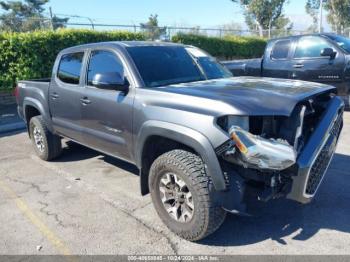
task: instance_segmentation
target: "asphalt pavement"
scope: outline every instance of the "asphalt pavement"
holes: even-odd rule
[[[223,255],[228,254],[350,254],[350,113],[346,112],[346,123],[334,160],[314,201],[308,205],[303,205],[282,199],[256,206],[259,211],[255,217],[241,217],[230,214],[221,228],[208,238],[197,243],[192,243],[179,238],[170,232],[159,219],[153,207],[149,196],[144,197],[140,195],[138,172],[135,166],[91,150],[71,142],[66,143],[62,157],[53,162],[42,162],[35,154],[27,134],[23,131],[19,131],[0,135],[0,254],[14,255],[73,254],[122,254],[126,255],[163,254]]]
[[[23,130],[25,128],[25,124],[23,120],[18,116],[17,108],[17,104],[7,105],[1,105],[0,103],[0,134],[11,132],[19,130]]]

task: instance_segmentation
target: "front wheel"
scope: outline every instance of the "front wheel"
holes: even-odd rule
[[[200,157],[190,152],[182,150],[173,150],[162,155],[154,161],[150,169],[149,182],[149,186],[153,203],[159,216],[169,229],[182,238],[192,241],[196,241],[204,238],[218,229],[224,221],[227,213],[219,206],[217,206],[211,198],[212,183],[210,178],[206,173],[203,161]]]

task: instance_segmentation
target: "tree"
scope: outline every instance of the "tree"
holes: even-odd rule
[[[343,33],[345,28],[350,26],[350,0],[330,0],[325,4],[325,9],[328,11],[327,20],[331,25],[333,30],[337,32],[338,33]]]
[[[151,14],[147,23],[142,23],[140,24],[141,28],[146,34],[147,38],[153,41],[157,39],[160,39],[161,37],[166,35],[167,28],[165,27],[159,27],[158,22],[158,16],[157,14],[153,15]]]
[[[338,33],[342,33],[346,27],[350,27],[350,0],[323,0],[324,9],[327,11],[327,20],[332,27],[332,29]],[[314,29],[319,22],[319,14],[320,4],[321,0],[308,0],[305,7],[306,11],[313,19],[314,25]]]
[[[1,26],[1,30],[16,31],[28,31],[37,29],[42,27],[43,22],[43,18],[42,13],[44,10],[43,4],[44,6],[49,0],[25,0],[24,2],[20,1],[0,1],[0,7],[7,12],[0,16]]]
[[[53,16],[52,21],[48,18],[45,18],[43,14],[44,10],[45,10],[44,5],[50,1],[48,0],[25,0],[23,1],[0,1],[0,5],[1,9],[5,10],[6,12],[0,16],[0,30],[18,32],[22,32],[31,31],[39,29],[47,29],[51,27],[51,22],[53,23],[53,28],[55,29],[63,26],[69,20],[66,18],[58,18],[57,16]]]
[[[313,23],[317,25],[318,23],[319,18],[318,16],[320,4],[320,0],[307,0],[305,7],[306,12],[312,17],[313,21]]]
[[[55,15],[52,18],[52,24],[53,30],[55,30],[59,28],[65,28],[66,26],[67,21],[68,23],[69,18],[60,18]]]
[[[246,22],[250,29],[257,27],[260,36],[264,36],[264,30],[268,30],[270,37],[272,27],[277,25],[277,21],[281,16],[283,11],[283,7],[287,0],[231,0],[232,2],[239,3],[244,9],[244,13]]]
[[[292,30],[294,25],[293,24],[288,17],[286,17],[283,15],[282,14],[279,18],[274,21],[272,30],[273,29],[274,31],[273,36],[275,37],[288,35],[290,34]]]

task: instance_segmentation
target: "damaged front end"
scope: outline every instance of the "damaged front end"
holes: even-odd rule
[[[342,114],[345,106],[341,100],[331,94],[323,94],[322,96],[299,103],[289,117],[281,116],[252,116],[248,117],[234,116],[226,116],[218,119],[218,125],[229,134],[230,140],[217,148],[216,152],[220,159],[226,177],[229,190],[235,199],[235,204],[225,198],[223,206],[226,210],[233,212],[248,212],[245,208],[245,199],[248,195],[258,200],[267,200],[284,196],[302,203],[307,203],[313,198],[322,180],[334,153],[338,138],[342,128]]]

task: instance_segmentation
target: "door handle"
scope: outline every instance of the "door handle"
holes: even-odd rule
[[[59,96],[57,93],[53,93],[51,96],[53,100],[54,98],[54,100],[60,97]]]
[[[83,98],[79,100],[81,101],[83,105],[87,105],[91,103],[91,101],[86,97]]]
[[[302,68],[305,66],[302,64],[296,64],[292,66],[295,68]]]

